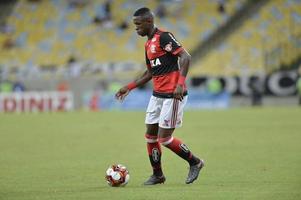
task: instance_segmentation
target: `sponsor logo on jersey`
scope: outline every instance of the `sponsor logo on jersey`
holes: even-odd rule
[[[154,162],[158,162],[160,158],[160,154],[158,149],[157,148],[153,148],[152,151],[152,158]]]
[[[159,65],[161,65],[160,59],[158,58],[157,58],[153,60],[150,60],[151,67],[155,67]]]
[[[166,46],[165,44],[164,50],[168,52],[171,52],[172,50],[172,44],[170,41]]]

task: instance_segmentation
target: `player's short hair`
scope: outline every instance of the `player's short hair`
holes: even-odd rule
[[[146,7],[143,7],[138,9],[134,12],[133,16],[143,16],[152,12],[151,11],[150,9]]]

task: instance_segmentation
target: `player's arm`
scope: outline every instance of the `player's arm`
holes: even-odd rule
[[[186,77],[188,73],[191,59],[191,55],[184,49],[178,54],[179,58],[180,74],[180,76],[182,76]]]
[[[170,53],[175,56],[178,56],[179,60],[180,74],[178,81],[177,87],[174,91],[174,98],[177,99],[181,100],[183,99],[184,89],[185,79],[187,75],[189,68],[191,57],[190,55],[175,38],[174,35],[168,32],[165,32],[161,34],[160,40],[160,44],[162,48],[163,49],[167,52]]]
[[[137,87],[139,87],[145,84],[152,79],[152,75],[149,69],[147,69],[139,78],[123,87],[119,89],[115,96],[117,100],[123,101],[125,97],[129,94],[129,92]]]
[[[145,50],[145,60],[147,68],[147,69],[139,78],[123,87],[119,89],[119,91],[115,94],[115,98],[118,100],[123,101],[125,97],[129,94],[129,92],[137,87],[139,87],[143,85],[148,82],[152,78],[151,67],[149,59],[148,60],[146,49]]]
[[[174,92],[174,98],[181,100],[183,99],[184,89],[185,80],[188,73],[191,59],[191,55],[184,49],[182,51],[178,53],[179,60],[180,74],[178,81],[177,87],[176,88]]]

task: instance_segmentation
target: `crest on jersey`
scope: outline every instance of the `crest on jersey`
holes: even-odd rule
[[[172,44],[170,41],[166,46],[165,44],[164,50],[168,52],[171,52],[172,50]]]
[[[152,44],[150,47],[151,54],[152,53],[156,53],[156,45]]]
[[[151,41],[153,42],[157,41],[156,40],[155,36],[154,39],[153,37]]]

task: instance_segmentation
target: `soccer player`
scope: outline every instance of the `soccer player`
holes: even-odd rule
[[[149,8],[144,7],[135,11],[133,18],[133,22],[136,27],[137,34],[143,37],[147,36],[147,40],[145,44],[145,56],[147,69],[141,77],[118,90],[116,94],[116,98],[121,101],[128,95],[130,91],[139,86],[143,85],[152,79],[153,81],[153,94],[150,99],[149,104],[147,108],[145,121],[147,130],[145,135],[150,162],[153,169],[153,173],[143,185],[151,185],[164,183],[166,179],[162,171],[161,164],[161,149],[160,144],[168,148],[189,163],[190,167],[188,175],[186,180],[186,184],[190,184],[196,180],[204,164],[204,162],[193,154],[183,142],[173,136],[174,130],[182,125],[183,110],[187,100],[187,89],[185,84],[185,80],[188,70],[191,58],[189,54],[174,37],[172,33],[161,30],[156,27],[154,23],[154,16]]]

